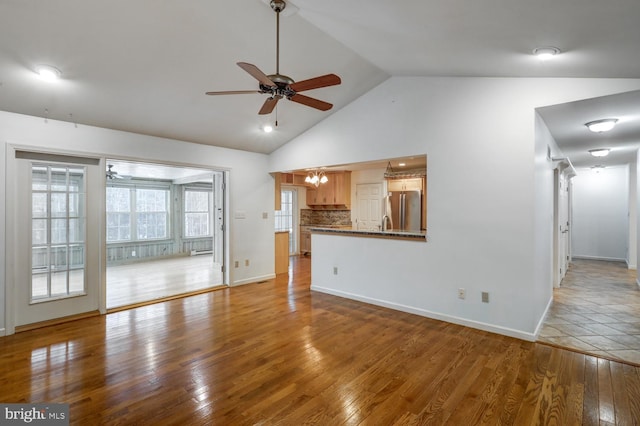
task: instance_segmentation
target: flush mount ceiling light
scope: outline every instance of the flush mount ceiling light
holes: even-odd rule
[[[305,182],[313,185],[317,187],[321,184],[328,182],[328,178],[323,171],[317,172],[319,171],[314,171],[316,172],[309,172],[305,179]]]
[[[55,81],[59,79],[61,74],[60,70],[50,65],[40,64],[35,67],[35,71],[40,77],[42,79],[46,81]]]
[[[598,133],[608,131],[612,129],[616,124],[619,119],[610,118],[608,119],[604,119],[592,121],[584,124],[590,131]]]
[[[273,127],[271,125],[267,124],[262,127],[262,130],[266,133],[271,133],[273,131]]]
[[[605,148],[602,148],[598,149],[592,149],[588,151],[592,156],[597,157],[603,157],[607,156],[610,152],[610,149]]]
[[[533,50],[533,54],[542,60],[550,59],[560,53],[560,49],[556,47],[550,46],[543,46],[545,47],[540,47],[536,48]]]

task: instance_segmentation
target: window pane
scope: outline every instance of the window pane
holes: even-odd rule
[[[168,199],[169,191],[161,189],[146,189],[136,188],[136,227],[138,239],[154,239],[167,238],[168,234],[167,230],[168,210]]]
[[[51,167],[51,191],[67,191],[67,168],[63,167]]]
[[[167,202],[166,202],[168,191],[164,190],[146,189],[136,189],[136,212],[165,212],[167,208]]]
[[[47,244],[47,219],[32,219],[32,245],[43,245]]]
[[[48,171],[47,167],[37,166],[32,166],[32,191],[46,191],[48,188]]]
[[[167,235],[166,230],[166,213],[139,213],[137,216],[137,239],[151,239],[166,238]]]
[[[107,187],[107,191],[106,208],[107,212],[130,212],[131,208],[130,189],[128,188],[112,187]]]
[[[109,213],[107,216],[107,241],[124,241],[131,240],[130,213]]]
[[[185,237],[193,237],[206,236],[210,235],[209,224],[209,213],[185,213]]]
[[[67,193],[50,193],[51,203],[51,213],[52,217],[67,217]]]
[[[211,215],[210,211],[211,201],[211,196],[212,192],[208,190],[186,190],[184,194],[184,212],[184,237],[203,237],[211,235]]]
[[[46,218],[48,212],[47,193],[32,193],[32,217],[37,218]]]
[[[209,212],[209,192],[197,191],[185,191],[185,212]]]

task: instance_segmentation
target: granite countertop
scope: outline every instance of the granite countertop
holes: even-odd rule
[[[313,233],[319,233],[341,235],[348,236],[365,237],[409,240],[422,241],[426,242],[426,231],[406,231],[390,230],[386,231],[366,230],[359,230],[351,228],[347,229],[341,228],[322,226],[313,226],[309,229]]]

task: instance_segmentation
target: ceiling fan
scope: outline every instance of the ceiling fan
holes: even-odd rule
[[[209,95],[253,94],[257,93],[270,95],[259,110],[259,115],[270,114],[276,106],[279,100],[283,98],[323,111],[330,110],[334,106],[327,102],[300,94],[299,92],[341,84],[341,78],[333,73],[297,82],[285,75],[280,74],[279,69],[279,21],[280,13],[286,8],[285,0],[271,0],[270,5],[276,14],[276,74],[267,75],[256,66],[245,62],[240,62],[236,64],[259,82],[259,90],[221,91],[205,92]]]
[[[114,165],[109,164],[107,167],[106,175],[107,179],[131,179],[131,176],[119,175],[118,172],[112,170],[113,166]]]

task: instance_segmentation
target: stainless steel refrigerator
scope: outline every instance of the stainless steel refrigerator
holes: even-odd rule
[[[410,190],[408,191],[395,191],[389,192],[386,198],[386,214],[391,220],[391,228],[395,230],[408,231],[421,231],[422,193],[420,190]]]

